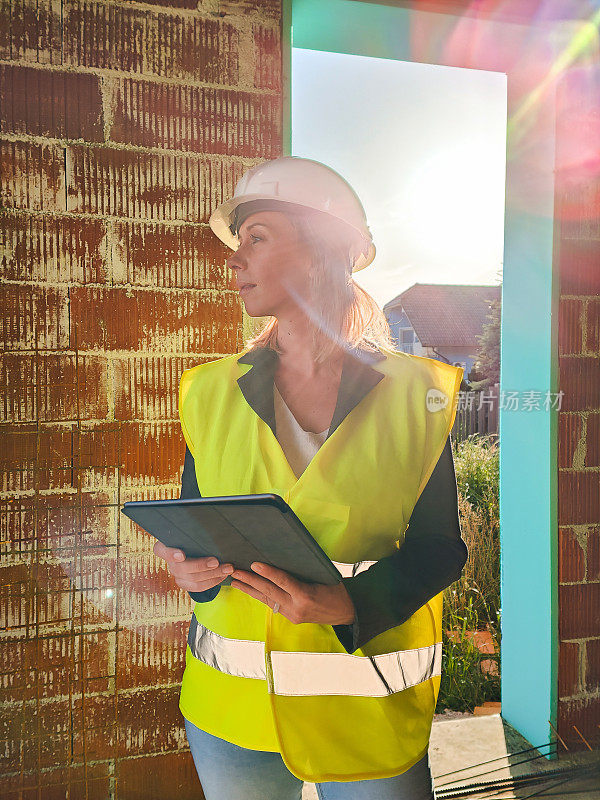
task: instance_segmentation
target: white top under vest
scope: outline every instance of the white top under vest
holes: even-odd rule
[[[274,401],[276,436],[283,450],[287,460],[294,474],[299,477],[327,437],[330,428],[318,433],[305,431],[300,425],[283,399],[274,382]]]

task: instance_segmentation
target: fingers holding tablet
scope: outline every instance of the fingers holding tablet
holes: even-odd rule
[[[165,561],[178,586],[187,591],[200,592],[220,584],[227,576],[233,572],[233,564],[220,564],[216,557],[187,558],[181,549],[171,548],[158,541],[156,541],[153,548],[155,555]]]

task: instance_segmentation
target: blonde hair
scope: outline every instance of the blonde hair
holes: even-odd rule
[[[320,212],[309,214],[288,213],[288,216],[295,228],[301,241],[309,246],[312,257],[312,266],[309,273],[311,304],[304,307],[306,312],[313,322],[312,339],[314,361],[318,364],[325,363],[340,346],[357,347],[373,351],[380,348],[395,351],[395,346],[386,317],[374,298],[353,280],[351,269],[365,245],[364,239],[351,227],[331,216]],[[281,354],[276,342],[278,323],[276,316],[271,316],[257,335],[246,339],[246,347],[269,347]]]

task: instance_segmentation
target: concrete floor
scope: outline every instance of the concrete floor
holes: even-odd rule
[[[600,751],[568,753],[560,746],[559,757],[551,760],[544,757],[528,761],[524,760],[540,754],[534,751],[513,756],[509,759],[509,755],[533,746],[496,713],[484,716],[465,715],[452,715],[447,718],[442,715],[435,716],[432,728],[429,753],[436,791],[458,789],[461,784],[472,783],[577,766],[600,765]],[[488,790],[472,794],[473,798],[484,797],[488,798],[497,797],[506,800],[527,797],[535,793],[536,800],[546,798],[556,800],[600,800],[600,771],[593,776],[582,777],[556,786],[551,785],[565,779],[558,776],[548,780],[548,784],[528,785],[514,791],[503,791],[496,794]],[[314,785],[305,783],[302,800],[318,800]],[[499,759],[493,763],[481,764],[492,759]],[[547,747],[542,749],[543,754],[548,751]]]

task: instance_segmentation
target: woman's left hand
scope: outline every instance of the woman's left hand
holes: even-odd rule
[[[253,562],[251,566],[252,572],[236,569],[231,575],[231,585],[271,607],[279,603],[278,612],[295,624],[308,622],[335,625],[353,623],[355,616],[354,604],[343,583],[331,586],[323,584],[309,584],[293,578],[289,573],[260,562]]]

